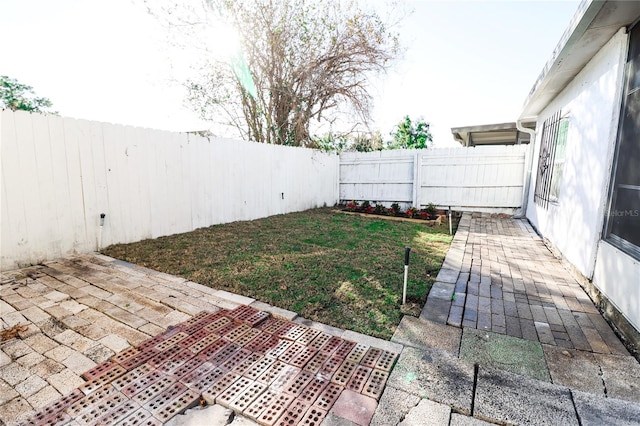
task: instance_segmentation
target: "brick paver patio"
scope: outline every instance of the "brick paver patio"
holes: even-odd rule
[[[525,219],[506,219],[476,213],[466,214],[461,222],[450,252],[436,284],[429,296],[422,318],[460,327],[469,327],[570,349],[577,349],[596,353],[630,355],[609,325],[602,317],[588,296],[572,276],[552,254]]]
[[[349,412],[352,404],[369,408],[358,411],[366,425],[372,417],[390,372],[403,346],[295,317],[295,313],[273,307],[249,298],[211,289],[179,278],[99,256],[88,255],[70,258],[2,274],[0,315],[3,331],[17,325],[24,326],[17,337],[0,343],[0,424],[162,424],[201,401],[227,407],[263,425],[282,424],[319,425],[330,412]]]

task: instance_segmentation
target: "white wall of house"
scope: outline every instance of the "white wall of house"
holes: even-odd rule
[[[623,75],[622,66],[626,52],[627,38],[625,34],[617,33],[594,57],[574,79],[539,115],[537,123],[537,133],[529,198],[526,216],[545,238],[549,239],[582,274],[589,278],[593,275],[597,247],[601,234],[605,210],[620,107],[620,97]],[[534,204],[534,195],[543,125],[544,121],[560,109],[570,117],[566,149],[566,160],[560,186],[558,203],[550,203],[546,209]]]
[[[616,143],[628,36],[621,30],[602,48],[573,80],[539,115],[537,123],[538,131],[534,150],[532,173],[526,216],[544,237],[548,239],[577,270],[594,283],[625,316],[640,330],[640,289],[638,285],[640,274],[638,263],[601,240],[608,200],[609,182]],[[534,203],[534,195],[544,120],[560,109],[569,116],[569,126],[566,150],[566,160],[562,177],[558,203],[549,203],[547,210]]]
[[[98,245],[100,213],[106,213],[101,245],[130,242],[188,231],[210,225],[257,218],[335,204],[338,196],[338,156],[312,150],[214,138],[210,140],[198,136],[52,116],[0,110],[0,133],[2,180],[0,227],[1,270],[5,270],[74,253],[95,251]]]
[[[593,281],[594,285],[611,301],[622,314],[639,332],[640,330],[640,262],[605,241],[599,241]]]

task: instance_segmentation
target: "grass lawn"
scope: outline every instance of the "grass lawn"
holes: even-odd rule
[[[223,289],[293,311],[308,319],[386,339],[391,337],[404,313],[418,316],[451,242],[447,225],[429,228],[426,224],[390,221],[374,217],[363,217],[332,213],[330,209],[324,208],[254,220],[213,226],[186,233],[128,244],[113,245],[103,250],[106,255],[175,275],[218,289]],[[407,305],[401,309],[404,251],[405,246],[412,247],[409,273]]]

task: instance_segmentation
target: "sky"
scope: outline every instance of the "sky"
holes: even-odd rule
[[[189,52],[177,52],[166,45],[166,33],[138,0],[0,0],[0,38],[3,42],[0,57],[0,75],[7,75],[33,87],[37,95],[48,97],[63,116],[168,130],[183,131],[207,129],[212,125],[202,121],[186,107],[180,82],[190,61]],[[403,117],[421,118],[430,123],[436,147],[455,146],[450,128],[454,127],[515,121],[533,84],[577,9],[579,1],[406,1],[406,8],[414,11],[397,27],[405,52],[386,74],[374,80],[370,91],[374,98],[373,127],[386,136]]]

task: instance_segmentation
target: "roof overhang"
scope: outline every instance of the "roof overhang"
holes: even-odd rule
[[[520,115],[520,119],[530,119],[535,117],[563,90],[594,56],[611,38],[620,28],[630,25],[640,17],[640,1],[616,1],[584,0],[579,6],[577,11],[555,49],[552,56],[543,69],[530,92]]]
[[[518,142],[518,132],[515,121],[514,122],[502,123],[470,126],[451,128],[452,134],[455,140],[465,146],[469,146],[471,142],[474,145],[514,144]],[[536,121],[532,122],[523,123],[524,126],[535,130]]]

